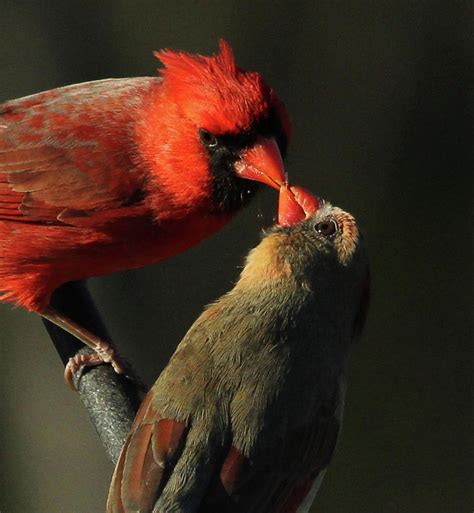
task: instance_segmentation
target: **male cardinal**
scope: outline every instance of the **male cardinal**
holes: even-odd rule
[[[38,313],[70,332],[99,352],[69,363],[73,366],[111,361],[118,372],[123,370],[111,346],[50,307],[52,291],[66,282],[146,265],[177,254],[218,230],[253,196],[260,181],[278,189],[285,180],[282,161],[290,135],[290,124],[284,105],[256,72],[245,71],[236,66],[231,48],[226,42],[220,41],[220,54],[210,57],[166,50],[154,54],[165,64],[160,77],[111,79],[68,86],[0,104],[0,287],[0,301],[9,301]],[[71,366],[66,373],[70,380]]]
[[[273,227],[257,247],[250,252],[239,280],[233,289],[207,308],[186,334],[169,363],[144,400],[116,466],[109,493],[107,513],[306,513],[314,498],[334,449],[340,427],[344,402],[346,358],[351,341],[360,334],[364,322],[368,297],[368,260],[356,222],[351,215],[323,201],[313,214],[298,222],[291,191],[283,186],[281,208],[291,209],[279,213],[286,225]]]

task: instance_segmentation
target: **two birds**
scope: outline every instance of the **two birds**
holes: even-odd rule
[[[167,51],[156,54],[164,64],[160,77],[106,80],[61,88],[0,105],[0,284],[1,300],[14,302],[51,320],[98,351],[86,360],[72,360],[66,369],[67,380],[78,365],[110,361],[118,372],[125,370],[110,345],[50,307],[51,293],[64,282],[141,266],[178,254],[222,227],[256,192],[260,182],[280,190],[279,225],[270,230],[258,247],[251,252],[236,287],[204,311],[186,335],[169,364],[143,402],[116,468],[108,500],[108,512],[300,512],[311,503],[336,443],[343,407],[345,362],[350,341],[359,334],[364,321],[368,295],[368,262],[356,223],[350,215],[313,197],[308,191],[287,185],[282,162],[292,130],[284,105],[258,74],[237,68],[229,45],[221,40],[219,55],[210,57]]]

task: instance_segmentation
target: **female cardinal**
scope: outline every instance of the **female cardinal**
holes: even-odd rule
[[[368,297],[368,266],[367,257],[356,222],[350,214],[323,201],[314,214],[298,222],[291,191],[283,186],[280,207],[294,210],[279,212],[286,226],[275,226],[249,255],[239,280],[233,289],[207,308],[188,331],[169,363],[143,402],[116,466],[108,498],[107,513],[299,513],[308,512],[334,449],[340,427],[344,402],[346,357],[351,341],[360,333],[364,322]]]
[[[146,265],[177,254],[218,230],[254,195],[259,181],[278,189],[285,180],[282,161],[290,134],[290,124],[283,104],[257,73],[245,71],[236,66],[230,46],[221,40],[219,55],[209,57],[165,50],[155,54],[165,66],[159,78],[148,77],[104,80],[65,87],[0,104],[0,287],[0,301],[9,301],[36,312],[75,335],[99,353],[71,361],[66,374],[70,378],[71,366],[111,361],[118,372],[123,370],[109,345],[50,307],[52,291],[66,282]]]

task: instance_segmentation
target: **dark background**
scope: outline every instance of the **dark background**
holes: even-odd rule
[[[220,35],[232,42],[240,66],[261,71],[286,102],[294,122],[295,134],[287,164],[292,180],[356,214],[369,235],[374,280],[372,305],[365,335],[353,354],[343,436],[314,510],[325,513],[458,513],[471,511],[470,488],[471,453],[472,291],[471,261],[472,185],[468,154],[472,136],[468,106],[472,14],[463,2],[387,0],[303,1],[74,1],[28,2],[2,0],[0,6],[0,99],[14,98],[67,84],[102,78],[154,74],[157,64],[150,52],[165,46],[204,53],[215,52]],[[1,343],[0,348],[0,509],[2,513],[89,513],[103,511],[112,469],[79,401],[63,382],[61,363],[38,318],[0,304]],[[93,280],[90,285],[115,341],[149,383],[154,380],[185,331],[205,304],[232,286],[246,251],[256,243],[260,228],[272,220],[277,197],[269,190],[222,232],[183,255],[152,267]]]

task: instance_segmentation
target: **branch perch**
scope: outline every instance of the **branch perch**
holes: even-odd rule
[[[115,464],[130,429],[141,399],[142,387],[127,377],[116,374],[110,365],[100,365],[96,367],[79,370],[74,377],[80,398],[86,409],[110,460]],[[84,282],[70,282],[61,287],[53,294],[51,305],[105,340],[111,340]],[[69,358],[77,354],[90,353],[91,349],[81,343],[73,336],[43,318],[46,328],[64,365],[68,362]]]

